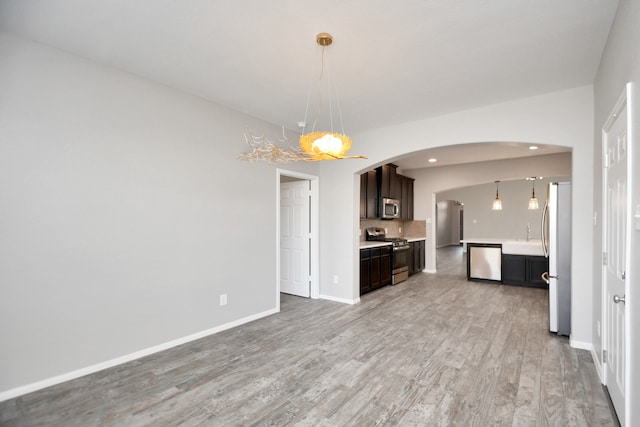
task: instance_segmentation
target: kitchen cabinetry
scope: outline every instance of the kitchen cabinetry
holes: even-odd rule
[[[542,273],[548,270],[548,259],[542,256],[518,255],[502,254],[502,282],[506,284],[536,287],[546,287],[546,283],[541,278]]]
[[[360,218],[373,219],[378,218],[378,192],[377,173],[375,169],[361,175],[360,183],[361,187],[360,196]]]
[[[406,220],[414,220],[414,196],[413,198],[414,190],[414,179],[400,175],[397,175],[401,184],[401,195],[400,199],[401,203],[400,213],[401,219]]]
[[[380,247],[360,250],[360,293],[361,295],[387,285],[391,285],[392,261],[391,257],[392,251],[391,245],[388,245]]]
[[[425,267],[425,240],[421,240],[415,241],[409,243],[410,247],[409,254],[409,274],[411,275],[422,271]]]
[[[365,173],[360,176],[360,218],[365,219],[373,219],[380,218],[381,214],[379,206],[382,198],[388,198],[395,199],[400,201],[400,219],[405,220],[414,220],[414,179],[397,174],[397,166],[391,164],[387,164]]]
[[[388,164],[381,166],[377,169],[378,175],[379,197],[384,198],[399,199],[401,196],[401,185],[398,179],[397,171],[397,166],[392,164]]]

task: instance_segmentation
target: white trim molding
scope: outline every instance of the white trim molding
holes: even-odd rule
[[[571,347],[573,348],[585,350],[593,352],[593,347],[592,343],[573,340],[571,337],[569,341]]]
[[[319,202],[319,176],[277,168],[276,171],[276,282],[277,286],[276,293],[277,306],[279,307],[281,274],[280,269],[280,188],[281,176],[285,176],[303,180],[308,180],[310,183],[310,193],[311,198],[310,213],[311,240],[310,249],[310,278],[311,282],[310,293],[310,298],[315,299],[320,298],[319,271],[319,254],[320,250],[319,239],[319,219],[320,215]]]
[[[599,378],[601,383],[603,383],[603,374],[602,370],[603,368],[594,348],[592,348],[591,351],[592,358]]]
[[[352,305],[360,303],[360,298],[354,299],[349,299],[336,297],[328,295],[324,295],[322,294],[318,297],[321,299]]]

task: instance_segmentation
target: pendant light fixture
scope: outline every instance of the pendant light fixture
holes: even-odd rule
[[[496,197],[493,202],[492,206],[492,210],[502,210],[502,202],[500,198],[499,197],[499,187],[498,189],[499,183],[501,181],[497,180],[495,181],[496,185]]]
[[[283,130],[283,138],[279,140],[270,139],[263,136],[254,135],[251,131],[245,132],[245,139],[252,151],[240,155],[241,159],[250,161],[257,160],[263,160],[273,163],[280,163],[294,161],[308,161],[331,160],[358,158],[366,159],[366,156],[356,155],[346,156],[352,144],[351,139],[345,135],[337,92],[331,85],[331,81],[325,74],[325,49],[333,43],[333,37],[327,33],[319,33],[316,37],[316,43],[322,48],[321,61],[321,67],[317,87],[317,111],[309,132],[305,134],[305,128],[307,124],[307,115],[311,98],[311,90],[307,99],[304,121],[298,123],[302,133],[299,140],[299,146],[282,148],[281,144],[286,144],[287,140]],[[320,117],[322,108],[326,102],[328,109],[328,119],[330,131],[316,131],[316,126]],[[339,123],[341,133],[334,131],[334,110],[336,114],[335,120]],[[322,87],[326,83],[326,90]]]
[[[527,178],[527,180],[531,180],[533,181],[532,186],[532,194],[528,204],[528,209],[531,210],[537,210],[539,209],[539,205],[538,200],[535,195],[535,182],[537,178],[535,177],[530,177],[532,178]]]
[[[316,37],[316,43],[322,47],[321,62],[321,67],[317,85],[318,91],[316,102],[317,102],[317,112],[309,133],[304,133],[307,121],[307,115],[309,108],[309,103],[311,96],[308,97],[304,121],[300,123],[303,133],[300,137],[299,144],[302,150],[309,155],[312,160],[331,160],[349,158],[365,158],[367,157],[357,155],[353,156],[344,156],[351,147],[352,143],[351,139],[344,133],[344,127],[342,119],[339,101],[336,87],[332,86],[328,72],[325,78],[325,49],[333,43],[333,37],[327,33],[319,33]],[[328,106],[328,119],[330,126],[330,131],[316,131],[316,125],[320,117],[322,108],[326,99]],[[334,106],[336,111],[340,126],[341,133],[334,131]],[[326,78],[326,92],[322,87]]]

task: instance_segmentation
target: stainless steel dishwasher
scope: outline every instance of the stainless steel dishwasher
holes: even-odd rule
[[[467,250],[467,276],[468,280],[480,280],[501,281],[502,255],[502,248],[500,244],[486,244],[468,243]]]

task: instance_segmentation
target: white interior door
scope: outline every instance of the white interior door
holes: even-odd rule
[[[604,221],[603,225],[604,265],[604,328],[605,334],[604,345],[606,352],[604,371],[604,380],[621,423],[624,426],[625,408],[625,355],[626,349],[625,330],[627,325],[624,300],[627,265],[627,165],[628,151],[627,108],[625,102],[618,104],[603,130],[604,169],[603,204]]]
[[[310,297],[310,271],[309,267],[310,247],[310,182],[306,180],[280,183],[280,263],[280,288],[282,292],[304,297]]]

